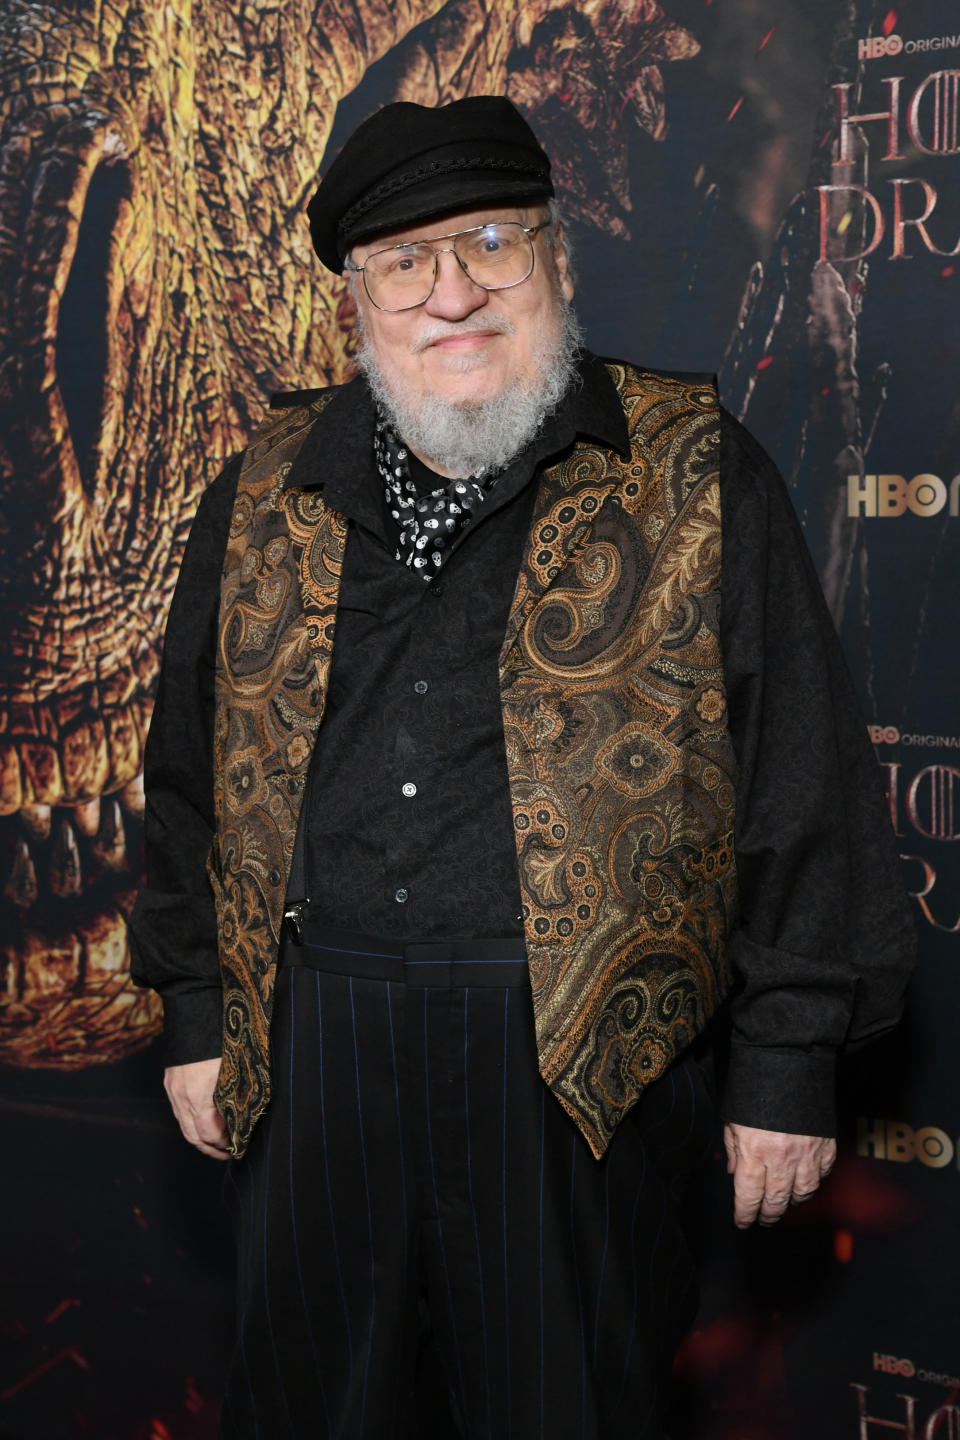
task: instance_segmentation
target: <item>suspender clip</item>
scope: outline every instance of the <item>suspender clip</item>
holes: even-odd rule
[[[288,939],[293,943],[299,946],[303,945],[303,913],[308,901],[303,900],[291,902],[285,909],[283,917],[283,925]]]

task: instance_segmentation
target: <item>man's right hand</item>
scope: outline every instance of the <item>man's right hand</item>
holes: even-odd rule
[[[203,1153],[216,1159],[225,1160],[230,1157],[229,1144],[225,1122],[214,1104],[213,1097],[220,1066],[220,1059],[211,1059],[166,1068],[164,1075],[164,1087],[184,1137]]]

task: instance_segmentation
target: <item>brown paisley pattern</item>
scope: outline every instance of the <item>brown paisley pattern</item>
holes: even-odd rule
[[[234,1154],[243,1154],[254,1124],[269,1101],[269,1032],[280,925],[304,783],[326,694],[345,527],[340,517],[325,507],[314,492],[280,489],[287,469],[327,397],[267,421],[246,454],[233,514],[222,579],[214,753],[217,836],[208,867],[217,905],[221,971],[224,991],[223,1057],[215,1099],[227,1122]]]
[[[704,1026],[728,987],[725,947],[735,896],[732,840],[735,764],[729,737],[718,626],[720,573],[719,416],[713,387],[615,366],[612,371],[630,424],[633,452],[628,462],[583,444],[543,476],[529,549],[517,588],[501,662],[504,722],[540,1062],[544,1077],[599,1156],[632,1103]]]
[[[584,443],[543,474],[501,656],[503,719],[541,1072],[599,1157],[631,1104],[705,1025],[728,987],[725,945],[735,899],[733,839],[735,765],[728,731],[718,624],[720,583],[719,414],[715,389],[707,384],[612,366],[633,440],[628,461]],[[211,867],[220,923],[225,1039],[218,1098],[239,1155],[269,1098],[269,1022],[284,896],[306,773],[324,704],[345,535],[344,523],[314,492],[281,490],[282,480],[322,401],[269,420],[247,453],[232,520],[222,591],[215,756],[218,836]]]

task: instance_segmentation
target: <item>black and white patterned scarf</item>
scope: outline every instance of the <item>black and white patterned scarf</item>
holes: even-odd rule
[[[381,418],[376,425],[374,442],[376,462],[385,485],[388,507],[401,532],[396,557],[428,582],[438,573],[456,537],[471,519],[485,498],[496,474],[481,471],[467,479],[455,479],[425,495],[419,495],[410,474],[408,451],[390,425]]]

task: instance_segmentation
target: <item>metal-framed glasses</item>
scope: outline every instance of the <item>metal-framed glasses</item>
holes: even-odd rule
[[[548,220],[527,228],[519,222],[496,222],[422,240],[390,246],[369,255],[361,267],[345,260],[345,268],[362,275],[366,294],[373,305],[382,311],[396,312],[418,307],[429,298],[437,280],[439,254],[453,253],[462,269],[475,284],[488,291],[510,288],[524,282],[533,271],[535,258],[533,240],[537,233],[552,223]],[[436,242],[449,239],[452,245],[439,247]]]

